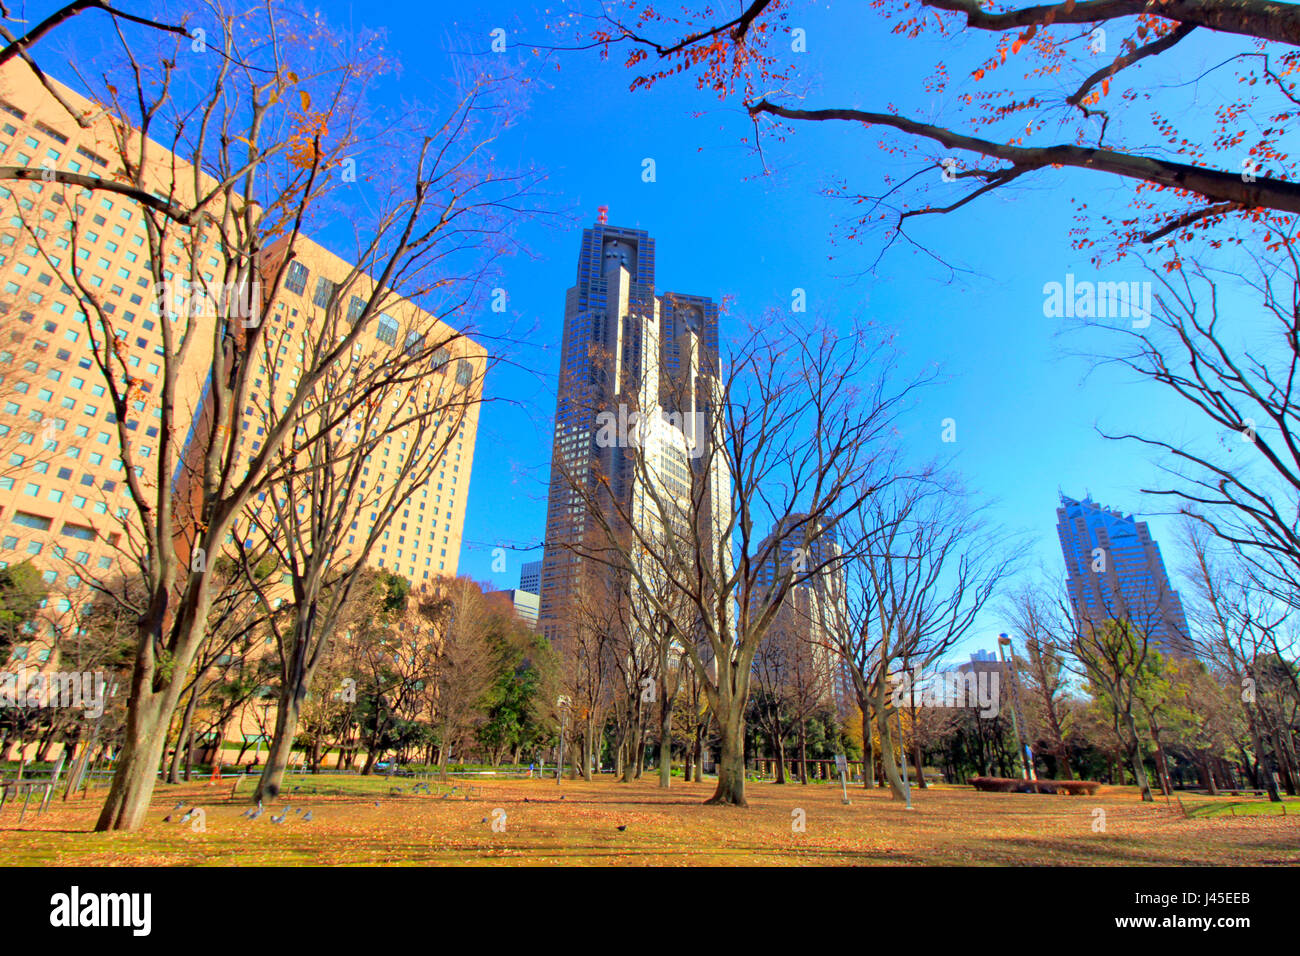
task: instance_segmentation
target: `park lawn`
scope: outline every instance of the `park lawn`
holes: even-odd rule
[[[433,795],[412,794],[410,779],[327,775],[289,777],[284,798],[253,822],[242,818],[253,782],[242,781],[233,800],[231,781],[158,786],[147,825],[136,834],[91,833],[104,788],[65,803],[57,797],[46,814],[28,813],[20,828],[13,803],[0,812],[0,858],[10,865],[659,865],[943,865],[1108,864],[1300,865],[1300,814],[1230,816],[1217,808],[1255,802],[1190,795],[1168,803],[1141,804],[1132,788],[1105,787],[1093,797],[980,793],[957,786],[914,791],[915,810],[908,811],[882,791],[850,790],[852,806],[842,806],[839,785],[750,783],[750,808],[704,807],[713,784],[675,781],[666,793],[651,778],[623,786],[607,776],[593,781],[501,779],[454,783],[456,791],[433,783]],[[180,802],[203,807],[205,832],[162,820]],[[505,832],[492,832],[495,810],[505,814]],[[286,804],[293,809],[281,825],[270,821]],[[302,821],[298,809],[310,808],[314,820]],[[796,833],[791,824],[801,816],[806,828]]]
[[[1199,818],[1217,816],[1233,817],[1246,816],[1272,815],[1300,817],[1300,799],[1292,798],[1285,798],[1278,803],[1252,798],[1245,799],[1214,799],[1201,801],[1194,805],[1188,805],[1188,815]]]

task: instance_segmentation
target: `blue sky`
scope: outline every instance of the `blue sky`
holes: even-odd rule
[[[1156,390],[1106,370],[1087,377],[1089,365],[1064,355],[1060,321],[1043,317],[1043,283],[1100,276],[1084,255],[1069,248],[1074,197],[1086,197],[1091,209],[1119,212],[1125,197],[1107,177],[1061,172],[974,203],[955,215],[930,219],[913,228],[918,239],[965,270],[957,276],[899,245],[871,275],[860,275],[879,249],[878,237],[858,247],[831,242],[839,205],[818,192],[839,174],[864,191],[877,191],[885,177],[914,170],[876,149],[877,135],[843,125],[802,127],[783,144],[767,144],[770,177],[741,141],[753,128],[735,103],[721,103],[681,80],[631,94],[623,66],[588,54],[566,54],[534,84],[531,103],[496,146],[503,164],[544,169],[548,204],[560,215],[526,224],[518,236],[527,251],[504,264],[511,322],[530,333],[513,351],[516,366],[498,368],[488,383],[472,474],[460,570],[495,587],[516,587],[520,563],[540,556],[540,551],[511,550],[506,573],[492,573],[492,549],[539,546],[544,529],[550,434],[565,290],[573,284],[581,231],[605,203],[612,223],[647,229],[655,237],[659,288],[734,299],[726,324],[789,307],[793,288],[807,289],[810,310],[843,327],[856,315],[896,330],[905,368],[942,367],[943,381],[926,392],[905,433],[905,451],[918,460],[951,453],[968,486],[994,502],[992,518],[1029,541],[1028,566],[1061,567],[1054,521],[1058,490],[1149,516],[1138,489],[1157,480],[1149,451],[1100,438],[1095,425],[1180,436],[1197,427]],[[357,4],[332,0],[319,6],[331,22],[388,30],[388,47],[403,68],[380,88],[391,101],[432,99],[446,92],[445,75],[456,51],[487,51],[494,27],[506,29],[515,57],[520,39],[547,40],[543,27],[561,5],[491,2],[460,6],[407,2]],[[813,91],[809,102],[878,108],[892,102],[913,115],[940,116],[946,103],[918,91],[934,50],[894,38],[857,3],[807,13],[808,50],[799,73]],[[990,611],[962,650],[991,646],[1005,623]],[[1174,521],[1147,517],[1175,573]],[[1140,281],[1141,265],[1131,259],[1103,277]],[[489,332],[503,332],[501,317],[486,311],[470,323]],[[941,421],[956,419],[957,443],[941,444]],[[843,30],[831,16],[862,17],[862,29]],[[655,159],[657,182],[642,181],[642,160]]]

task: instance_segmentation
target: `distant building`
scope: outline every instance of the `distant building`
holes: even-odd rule
[[[1139,635],[1145,635],[1156,650],[1178,656],[1192,656],[1192,647],[1184,610],[1178,593],[1171,586],[1159,547],[1151,537],[1147,524],[1086,499],[1081,501],[1062,496],[1058,514],[1058,532],[1067,570],[1067,584],[1077,626],[1099,627],[1108,620],[1128,621]]]
[[[531,627],[536,627],[538,619],[539,605],[539,599],[538,594],[521,589],[506,590],[487,592],[487,596],[503,595],[506,599],[510,601],[517,615]]]
[[[812,649],[812,658],[818,681],[824,687],[824,702],[831,703],[844,695],[842,668],[837,666],[837,656],[831,646],[834,629],[846,619],[844,571],[835,560],[841,554],[838,540],[833,530],[825,530],[805,513],[795,513],[780,520],[759,546],[757,555],[772,554],[757,568],[755,600],[761,600],[766,593],[775,588],[781,575],[814,572],[791,587],[772,627],[774,634],[784,635],[806,643]]]
[[[519,589],[535,594],[540,594],[540,580],[543,561],[539,560],[524,563],[521,570]]]

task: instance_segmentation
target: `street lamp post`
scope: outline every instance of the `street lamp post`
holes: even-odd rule
[[[1004,665],[1009,664],[1009,670],[1012,680],[1012,688],[1013,708],[1012,712],[1013,728],[1017,741],[1024,780],[1035,780],[1036,776],[1027,756],[1028,748],[1021,731],[1020,706],[1018,691],[1018,674],[1011,645],[1012,641],[1006,633],[1001,633],[998,641],[999,659]]]

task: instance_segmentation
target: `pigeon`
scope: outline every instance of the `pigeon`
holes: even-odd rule
[[[184,801],[180,801],[174,808],[173,806],[173,811],[178,810],[184,807]]]
[[[298,785],[292,788],[291,793],[295,793],[302,788]]]
[[[257,809],[253,811],[249,814],[249,820],[255,820],[260,817],[264,813],[263,809],[260,805]]]
[[[309,809],[302,817],[303,822],[310,822],[313,818],[312,814]]]
[[[191,807],[181,818],[179,822],[182,823],[186,823],[191,819],[198,808],[196,807]]]
[[[621,832],[626,831],[627,827],[626,823],[623,825],[618,825],[617,830]]]
[[[288,810],[287,809],[283,812],[278,817],[274,816],[270,817],[270,821],[275,824],[282,824],[285,820],[288,814]]]
[[[170,814],[164,818],[163,822],[167,823],[171,823],[172,821],[172,815]]]
[[[565,795],[561,795],[560,798],[560,800],[564,800],[565,799]]]
[[[488,818],[484,817],[486,818],[482,818],[481,823],[486,823],[488,822]]]
[[[377,808],[381,807],[380,806],[380,802],[378,801],[376,801],[374,805]]]

